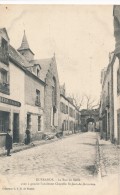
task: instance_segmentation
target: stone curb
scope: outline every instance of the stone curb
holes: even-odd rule
[[[100,166],[100,170],[101,178],[105,177],[106,175],[107,177],[107,173],[105,167],[104,160],[103,155],[104,157],[102,148],[100,144],[100,137],[98,143],[99,141],[99,158]]]

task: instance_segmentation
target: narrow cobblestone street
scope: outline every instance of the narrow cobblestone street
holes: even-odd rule
[[[17,175],[29,175],[33,174],[35,175],[39,174],[39,176],[50,175],[57,177],[69,177],[85,178],[89,179],[94,177],[95,175],[96,177],[96,152],[97,154],[96,143],[97,135],[96,133],[92,133],[88,132],[90,133],[78,134],[74,135],[64,139],[61,139],[52,143],[39,146],[13,154],[12,155],[11,157],[2,157],[0,160],[0,173],[2,174]]]
[[[10,190],[13,195],[17,193],[26,195],[34,192],[38,195],[39,194],[48,194],[50,190],[52,195],[53,189],[58,194],[69,194],[69,189],[72,194],[79,194],[79,189],[84,195],[88,195],[88,193],[95,195],[102,194],[109,189],[111,191],[110,195],[113,194],[112,190],[115,189],[114,194],[117,195],[119,190],[117,181],[119,164],[118,159],[118,151],[117,147],[110,143],[103,140],[99,140],[99,135],[94,132],[85,132],[87,133],[75,134],[62,139],[56,140],[52,142],[46,142],[46,144],[30,148],[16,153],[12,153],[12,157],[2,156],[0,160],[1,186],[2,194],[9,194]]]

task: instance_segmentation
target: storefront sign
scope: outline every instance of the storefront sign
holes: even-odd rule
[[[3,103],[15,106],[20,107],[21,105],[21,103],[7,98],[3,97],[0,96],[0,102]]]

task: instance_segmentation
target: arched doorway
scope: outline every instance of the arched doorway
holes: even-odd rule
[[[95,120],[93,118],[89,118],[86,120],[87,130],[87,131],[94,132],[95,130]]]

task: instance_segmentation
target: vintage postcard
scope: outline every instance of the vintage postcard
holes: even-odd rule
[[[106,5],[46,4],[0,4],[0,195],[25,195],[29,194],[40,195],[68,195],[102,195],[120,195],[120,190],[119,176],[120,168],[119,164],[120,152],[120,62],[120,5]]]

